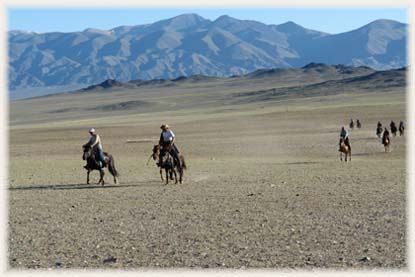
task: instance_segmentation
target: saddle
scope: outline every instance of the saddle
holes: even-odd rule
[[[94,161],[99,167],[100,168],[105,168],[107,165],[109,161],[108,156],[107,158],[108,153],[107,152],[103,152],[105,160],[105,166],[101,161],[98,153],[99,153],[95,147],[93,150],[92,148],[92,156]]]

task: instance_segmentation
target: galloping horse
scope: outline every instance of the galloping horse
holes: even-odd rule
[[[97,153],[95,152],[97,152],[95,148],[87,147],[83,147],[83,157],[82,155],[83,160],[86,160],[87,164],[87,165],[83,167],[87,170],[87,184],[89,184],[89,175],[91,171],[96,170],[100,171],[100,178],[98,182],[98,184],[100,184],[104,185],[104,173],[105,175],[104,169],[95,158]],[[113,175],[114,179],[114,183],[117,184],[117,178],[119,175],[115,167],[115,162],[113,156],[109,154],[106,152],[104,152],[105,159],[107,162],[109,172]]]
[[[347,158],[349,155],[349,161],[351,161],[351,148],[348,146],[346,144],[343,138],[340,138],[340,155],[340,159],[342,162],[342,153],[344,153],[345,157],[345,162],[347,162]]]
[[[394,121],[391,121],[390,125],[391,133],[392,133],[394,137],[396,137],[397,129],[397,128]]]
[[[353,129],[354,127],[354,123],[352,119],[349,124],[350,129]]]
[[[405,128],[402,122],[399,127],[399,132],[400,136],[404,136],[404,130]]]
[[[378,126],[376,130],[376,134],[378,137],[379,138],[380,138],[383,131],[383,128],[379,126]]]
[[[166,174],[166,184],[168,184],[169,174],[171,179],[173,179],[173,174],[175,177],[175,183],[177,183],[177,171],[179,174],[179,182],[182,183],[183,175],[183,170],[187,168],[183,154],[179,154],[180,164],[174,160],[173,156],[169,153],[171,149],[168,148],[164,149],[160,149],[160,146],[157,144],[153,146],[153,152],[152,156],[153,160],[158,160],[157,164],[160,168],[160,176],[163,182],[164,180],[162,170],[164,167]],[[161,150],[161,160],[159,159],[160,155]]]
[[[384,145],[385,151],[385,152],[389,152],[390,148],[390,144],[391,140],[390,139],[389,134],[386,134],[385,136],[385,132],[382,138],[382,144]]]
[[[173,174],[174,176],[175,182],[177,185],[177,174],[175,169],[176,163],[174,159],[171,154],[167,150],[160,150],[160,146],[158,145],[154,145],[153,150],[153,155],[152,153],[153,160],[158,160],[157,164],[160,168],[160,176],[162,181],[164,181],[163,175],[162,173],[162,169],[165,169],[166,179],[166,185],[168,184],[169,180],[169,175],[171,180],[173,180]],[[161,156],[161,159],[159,159],[159,155],[160,156]],[[160,155],[160,151],[161,151],[161,155]]]
[[[356,124],[358,129],[362,128],[361,127],[361,123],[357,118]]]

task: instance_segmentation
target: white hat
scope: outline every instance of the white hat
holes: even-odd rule
[[[94,128],[90,128],[89,131],[89,133],[95,133],[95,129]]]

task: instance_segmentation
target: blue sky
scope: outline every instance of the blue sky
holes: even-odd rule
[[[280,24],[288,21],[292,21],[307,28],[334,34],[352,30],[362,26],[377,19],[391,19],[404,23],[408,22],[406,9],[402,7],[392,8],[307,8],[248,8],[220,8],[216,9],[210,8],[146,8],[137,8],[130,8],[23,8],[8,8],[8,30],[28,30],[42,33],[54,31],[66,32],[81,31],[87,28],[109,29],[123,25],[138,25],[151,23],[176,16],[185,13],[196,13],[205,18],[213,20],[220,16],[225,14],[240,19],[247,19],[259,21],[268,24]]]

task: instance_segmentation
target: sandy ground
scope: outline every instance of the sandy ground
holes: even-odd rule
[[[374,132],[378,119],[387,126],[392,118],[396,123],[405,117],[404,97],[386,96],[374,104],[366,98],[352,96],[347,103],[334,99],[324,102],[288,102],[283,105],[252,106],[223,109],[214,108],[73,121],[46,124],[12,125],[10,133],[10,170],[8,243],[10,268],[187,268],[275,268],[279,269],[406,268],[406,206],[405,137],[392,138],[391,153],[386,153]],[[177,137],[177,144],[186,157],[189,167],[182,185],[163,185],[153,162],[146,165],[153,144],[159,137],[159,125],[167,119]],[[120,183],[115,186],[109,173],[105,175],[106,185],[86,185],[86,173],[83,167],[81,146],[88,138],[87,128],[94,126],[101,135],[105,150],[114,155]],[[352,162],[340,162],[337,144],[341,125],[347,125],[350,115],[361,120],[363,129],[349,131],[353,149]],[[92,181],[98,181],[98,172],[93,172]]]

